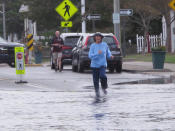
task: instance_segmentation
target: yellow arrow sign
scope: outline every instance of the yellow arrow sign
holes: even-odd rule
[[[72,27],[72,21],[62,21],[61,23],[61,27]]]
[[[173,9],[174,11],[175,9],[175,0],[173,0],[169,3],[169,7]]]
[[[63,2],[56,7],[56,12],[64,18],[65,21],[66,19],[66,21],[70,19],[78,10],[76,6],[70,1],[68,0],[63,0],[65,1],[61,1]]]

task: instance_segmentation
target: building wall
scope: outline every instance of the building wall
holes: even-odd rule
[[[174,53],[175,53],[175,20],[174,20],[171,25],[171,52]],[[163,15],[162,20],[162,28],[163,40],[164,45],[165,44],[167,36],[167,31],[165,18]],[[171,10],[170,13],[171,20],[172,19],[174,19],[175,15],[175,11]]]

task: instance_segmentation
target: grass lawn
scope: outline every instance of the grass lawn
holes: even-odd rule
[[[137,61],[152,61],[152,54],[150,53],[145,55],[140,54],[130,55],[127,56],[123,59],[133,59]],[[175,54],[168,53],[166,54],[165,63],[174,63],[175,65]]]

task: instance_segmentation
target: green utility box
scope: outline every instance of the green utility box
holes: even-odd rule
[[[163,69],[164,68],[164,64],[166,52],[164,51],[152,51],[152,55],[153,69]]]

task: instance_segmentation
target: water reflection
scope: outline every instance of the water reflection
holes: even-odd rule
[[[94,127],[90,129],[92,130],[95,131],[104,131],[108,130],[108,128],[110,124],[108,124],[109,120],[109,112],[110,110],[108,109],[109,107],[108,103],[107,99],[108,101],[108,97],[106,94],[105,96],[95,97],[92,104],[90,108],[91,108],[92,112],[92,116],[94,121]]]

